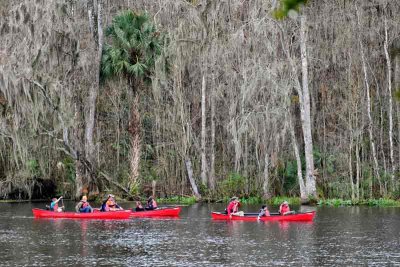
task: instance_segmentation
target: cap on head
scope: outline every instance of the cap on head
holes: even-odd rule
[[[284,205],[288,205],[288,202],[286,201],[283,202]]]
[[[108,198],[112,197],[110,198],[114,198],[114,195],[110,194],[109,193]]]
[[[231,198],[231,201],[238,200],[238,197],[235,196]]]

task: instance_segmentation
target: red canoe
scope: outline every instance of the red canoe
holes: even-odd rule
[[[263,221],[312,221],[315,215],[315,211],[311,211],[311,212],[300,213],[285,215],[274,215],[263,217],[262,217],[258,220]],[[216,220],[231,220],[252,221],[257,221],[258,216],[253,213],[249,214],[244,213],[244,216],[238,216],[232,215],[231,219],[227,214],[219,212],[212,212],[212,218]]]
[[[132,211],[130,216],[133,217],[175,217],[179,216],[180,210],[181,212],[181,207],[173,207],[169,208],[159,208],[154,210],[146,211],[139,211],[141,212]]]
[[[55,212],[47,210],[40,209],[34,208],[36,209],[32,209],[33,214],[35,218],[58,218],[81,219],[129,219],[131,212],[128,210],[119,211],[101,212],[86,213],[68,212]]]

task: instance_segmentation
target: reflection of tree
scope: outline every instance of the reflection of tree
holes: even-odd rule
[[[81,225],[80,223],[81,229],[81,251],[80,255],[83,257],[84,257],[88,256],[87,239],[87,220],[81,220]]]

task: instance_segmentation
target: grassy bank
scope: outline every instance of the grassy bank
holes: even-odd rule
[[[196,203],[197,201],[195,197],[194,196],[190,197],[186,197],[174,196],[175,197],[163,198],[157,198],[157,203],[162,204],[187,204],[187,205]]]
[[[370,206],[391,207],[400,207],[400,201],[398,200],[389,199],[385,198],[381,198],[379,199],[355,200],[331,199],[319,200],[317,204],[317,205],[322,206],[333,206],[337,207],[342,206],[352,206],[361,205]]]

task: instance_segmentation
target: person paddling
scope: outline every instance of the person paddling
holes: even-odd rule
[[[137,212],[144,211],[145,210],[141,202],[140,201],[136,201],[136,206],[135,211]]]
[[[59,207],[58,202],[64,197],[60,196],[60,198],[56,199],[58,198],[52,198],[52,201],[50,205],[50,210],[56,212],[63,212],[64,208],[64,206]]]
[[[145,210],[154,210],[158,208],[157,203],[154,198],[155,197],[151,196],[148,199],[147,204],[145,208]]]
[[[227,216],[228,215],[231,219],[232,215],[236,215],[243,216],[243,212],[239,212],[240,202],[238,198],[236,197],[232,197],[229,204],[228,205],[226,209]]]
[[[279,209],[279,213],[282,215],[286,215],[295,213],[292,211],[290,211],[289,205],[287,201],[285,201],[280,205]]]
[[[258,217],[259,220],[262,216],[263,217],[270,216],[270,213],[266,205],[263,205],[261,209],[260,210]]]
[[[103,203],[100,209],[100,211],[112,211],[123,210],[123,208],[119,206],[116,202],[114,198],[114,195],[110,194],[109,194],[107,198]]]
[[[76,212],[86,213],[90,213],[94,211],[93,210],[89,203],[87,201],[87,196],[83,196],[80,202],[79,201],[75,208],[76,210]]]

